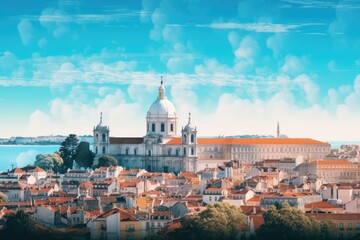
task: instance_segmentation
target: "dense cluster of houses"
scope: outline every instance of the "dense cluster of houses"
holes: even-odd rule
[[[331,220],[337,223],[342,238],[350,238],[360,233],[360,176],[359,165],[345,160],[318,160],[304,163],[298,159],[278,159],[276,160],[264,160],[255,164],[245,164],[238,161],[230,161],[213,168],[206,168],[198,172],[182,172],[178,174],[158,172],[149,172],[143,169],[125,169],[120,166],[103,167],[93,170],[69,170],[64,174],[58,174],[33,166],[12,169],[11,171],[0,173],[0,191],[7,196],[8,202],[0,202],[0,228],[6,214],[22,209],[31,214],[38,224],[53,229],[67,229],[76,226],[93,239],[141,239],[149,235],[171,229],[179,225],[178,220],[187,214],[196,214],[206,209],[206,205],[221,202],[227,202],[240,207],[247,218],[247,223],[239,226],[240,235],[249,236],[263,223],[262,213],[271,206],[286,202],[321,221]],[[336,179],[342,179],[335,183],[333,172],[337,172]],[[331,174],[324,174],[328,169],[332,169]]]

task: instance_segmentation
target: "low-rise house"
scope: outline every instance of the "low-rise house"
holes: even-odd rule
[[[21,169],[26,173],[31,175],[37,180],[42,179],[47,177],[47,172],[43,169],[39,167],[35,166],[27,166]]]
[[[94,189],[93,183],[89,182],[81,182],[79,186],[79,194],[91,197],[93,196],[93,187]]]
[[[350,213],[360,213],[360,199],[354,199],[356,200],[352,200],[344,204],[345,212]]]
[[[348,185],[346,186],[340,186],[337,188],[337,192],[338,198],[336,198],[342,201],[342,203],[346,203],[352,200],[353,198],[353,190],[352,186]]]
[[[90,239],[105,239],[109,240],[114,239],[142,239],[148,236],[148,221],[124,209],[118,208],[114,208],[109,211],[102,214],[96,218],[88,222],[87,225],[90,230]]]
[[[207,204],[213,204],[221,201],[228,196],[228,190],[223,188],[207,188],[203,193],[203,202]]]
[[[343,207],[338,205],[335,205],[325,201],[318,201],[320,202],[315,202],[308,204],[305,205],[305,212],[310,213],[343,213],[344,211]]]
[[[262,208],[268,209],[270,206],[283,203],[284,202],[288,202],[291,206],[299,209],[303,211],[305,211],[305,206],[306,204],[310,204],[316,202],[322,201],[321,195],[311,193],[289,192],[286,192],[282,193],[278,193],[264,194],[260,197],[262,198],[260,204]]]
[[[26,197],[27,185],[21,182],[14,182],[10,183],[0,183],[0,192],[3,192],[7,197],[8,201],[13,202],[21,202],[26,200]]]
[[[64,174],[62,182],[88,182],[92,173],[91,171],[83,170],[74,170],[68,169],[68,171]]]
[[[79,194],[79,190],[80,182],[76,181],[63,181],[62,184],[61,189],[62,187],[62,191],[66,192],[68,194]]]
[[[316,220],[323,221],[333,221],[336,225],[338,229],[339,234],[338,239],[359,239],[360,235],[360,213],[308,213],[310,214],[305,214],[310,217],[314,217]]]

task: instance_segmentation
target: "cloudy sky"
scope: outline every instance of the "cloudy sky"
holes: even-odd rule
[[[115,0],[101,0],[81,1],[71,0],[49,1],[42,0],[32,1],[25,0],[11,1],[0,0],[2,4],[0,10],[0,137],[60,134],[92,134],[92,128],[98,121],[100,112],[104,112],[104,122],[109,125],[112,136],[142,136],[145,132],[145,118],[147,110],[156,97],[161,75],[163,75],[168,97],[175,105],[179,118],[180,125],[185,125],[190,111],[201,136],[247,134],[276,134],[276,121],[280,122],[282,132],[290,137],[309,137],[327,141],[338,140],[360,140],[360,24],[360,1],[281,0],[277,1],[255,0],[224,0],[220,1],[198,0]]]

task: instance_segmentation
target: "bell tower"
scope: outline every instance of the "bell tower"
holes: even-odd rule
[[[103,115],[104,114],[100,113],[100,120],[99,124],[95,127],[93,128],[94,142],[94,151],[96,155],[104,155],[109,154],[109,143],[110,145],[109,127],[104,125],[103,122]]]
[[[186,171],[196,171],[197,169],[197,128],[192,126],[191,121],[191,113],[189,113],[188,123],[187,124],[181,131],[182,135],[183,155],[185,160],[184,169]]]

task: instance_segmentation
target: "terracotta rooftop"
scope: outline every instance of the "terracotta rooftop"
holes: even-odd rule
[[[315,202],[310,204],[306,204],[305,207],[306,209],[319,208],[323,209],[328,208],[338,208],[342,209],[342,207],[340,206],[334,205],[330,203],[323,201],[318,201],[320,202]]]
[[[318,164],[319,165],[352,165],[352,163],[348,161],[344,160],[314,160],[313,162]]]
[[[197,145],[260,145],[258,144],[265,145],[270,145],[274,144],[279,145],[288,144],[293,145],[291,144],[298,145],[328,145],[328,143],[319,141],[313,139],[305,138],[197,138]],[[169,141],[165,144],[172,145],[177,145],[181,144],[181,138],[174,138]]]

